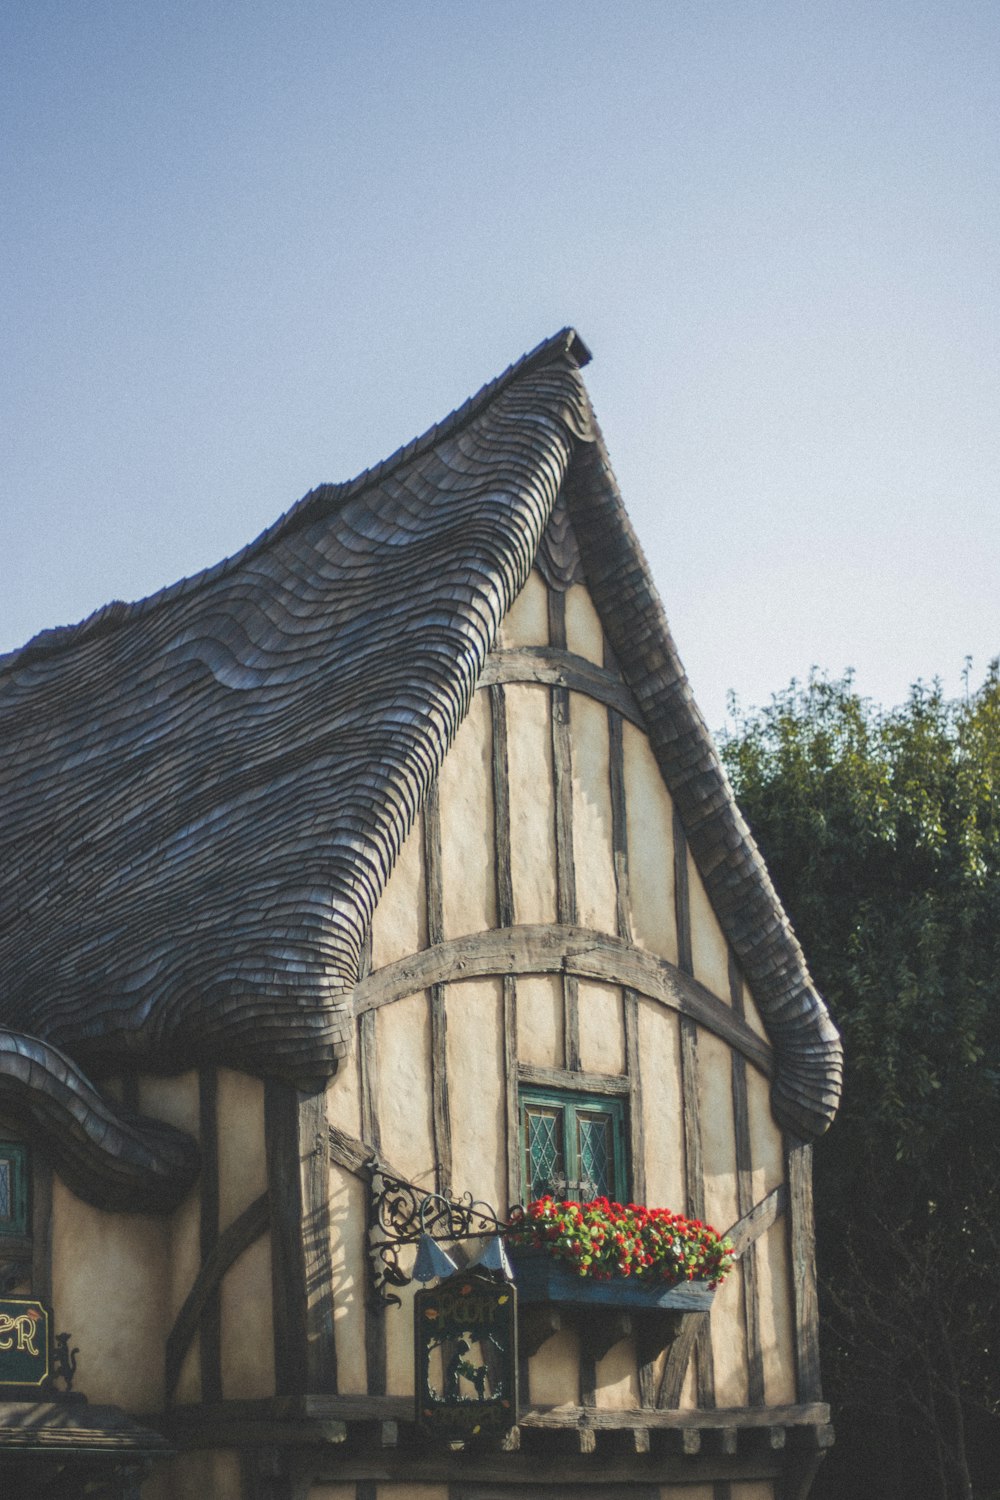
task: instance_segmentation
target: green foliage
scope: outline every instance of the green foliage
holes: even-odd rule
[[[877,1414],[884,1432],[895,1432],[898,1464],[894,1483],[884,1439],[874,1495],[917,1493],[946,1497],[995,1494],[986,1478],[1000,1471],[997,1452],[1000,1228],[1000,666],[994,661],[981,688],[958,702],[946,701],[939,686],[916,685],[902,708],[883,712],[857,694],[851,678],[794,683],[759,714],[739,715],[721,750],[728,773],[846,1045],[845,1093],[840,1118],[816,1152],[817,1231],[824,1304],[828,1381],[848,1434]],[[850,1457],[839,1440],[834,1470],[846,1484]],[[865,1495],[862,1466],[848,1477],[854,1494]]]

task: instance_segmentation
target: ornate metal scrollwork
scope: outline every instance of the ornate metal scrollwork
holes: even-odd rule
[[[386,1288],[409,1285],[412,1277],[404,1271],[400,1262],[400,1251],[404,1246],[417,1244],[423,1232],[436,1240],[451,1242],[476,1239],[505,1232],[509,1226],[490,1205],[467,1194],[458,1199],[448,1199],[386,1172],[377,1161],[372,1164],[369,1230],[369,1261],[373,1299],[383,1306],[400,1305],[400,1299]]]

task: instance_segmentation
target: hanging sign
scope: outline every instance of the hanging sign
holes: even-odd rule
[[[40,1386],[47,1379],[49,1372],[49,1314],[39,1301],[18,1299],[0,1299],[0,1386]]]
[[[424,1432],[447,1441],[502,1437],[517,1421],[517,1348],[516,1291],[513,1284],[475,1268],[415,1294],[416,1423]]]

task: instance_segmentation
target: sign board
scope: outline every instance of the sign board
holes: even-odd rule
[[[8,1386],[41,1386],[49,1373],[49,1314],[45,1307],[36,1300],[12,1299],[0,1299],[0,1388]]]
[[[414,1302],[416,1419],[419,1429],[444,1441],[499,1439],[517,1422],[517,1343],[516,1290],[513,1285],[477,1268],[417,1293]]]

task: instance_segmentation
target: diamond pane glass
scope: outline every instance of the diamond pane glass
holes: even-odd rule
[[[592,1183],[595,1196],[613,1196],[612,1122],[607,1115],[585,1114],[581,1112],[577,1118],[580,1177]]]
[[[0,1220],[10,1220],[12,1216],[12,1162],[8,1159],[0,1159]]]
[[[553,1179],[565,1178],[565,1164],[563,1144],[562,1113],[537,1107],[528,1107],[525,1115],[527,1150],[527,1174],[530,1184],[530,1194],[532,1198],[539,1197],[552,1190]]]

